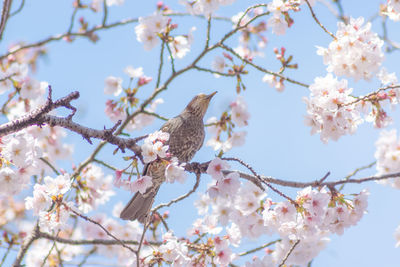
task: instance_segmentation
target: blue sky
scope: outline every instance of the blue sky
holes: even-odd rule
[[[284,179],[300,181],[310,181],[320,178],[330,171],[329,180],[341,179],[356,168],[366,165],[374,161],[375,142],[380,132],[370,124],[362,124],[355,135],[342,137],[339,141],[322,144],[318,135],[310,136],[310,129],[304,125],[305,105],[301,98],[309,95],[308,89],[287,82],[285,92],[279,93],[261,81],[263,74],[249,67],[250,74],[242,78],[247,88],[242,94],[249,105],[251,116],[247,129],[248,133],[245,146],[232,149],[227,155],[242,158],[262,174]],[[35,78],[49,82],[53,88],[55,97],[61,97],[76,89],[82,96],[74,103],[79,111],[75,120],[87,126],[99,129],[113,125],[104,114],[104,104],[107,98],[103,93],[104,79],[110,75],[123,77],[127,86],[128,78],[122,71],[127,65],[142,66],[146,75],[155,77],[159,60],[159,46],[149,52],[143,50],[143,46],[136,41],[133,24],[99,32],[100,40],[95,44],[80,38],[71,43],[60,41],[47,45],[49,53],[45,60],[41,60]],[[400,222],[400,210],[396,207],[400,200],[400,195],[397,190],[371,183],[345,187],[345,193],[356,193],[367,187],[370,192],[368,212],[357,226],[346,230],[343,236],[333,236],[327,247],[313,262],[314,267],[353,266],[367,267],[380,266],[395,267],[400,261],[400,253],[394,246],[393,232]],[[316,54],[316,45],[327,47],[331,39],[313,20],[308,9],[304,8],[301,12],[294,14],[295,25],[283,36],[275,36],[268,32],[268,42],[264,58],[258,58],[255,62],[268,69],[277,71],[279,67],[271,50],[275,47],[285,47],[299,65],[299,70],[289,70],[284,74],[309,85],[315,77],[325,75],[326,71],[321,57]],[[9,21],[0,46],[1,55],[10,43],[22,40],[28,43],[42,39],[52,34],[66,32],[72,12],[72,1],[43,1],[26,1],[23,11]],[[173,81],[167,92],[160,95],[165,101],[156,111],[167,118],[177,115],[192,97],[201,92],[208,93],[218,90],[205,117],[218,116],[235,97],[235,80],[227,78],[216,79],[208,73],[190,71]],[[108,21],[113,22],[125,18],[145,16],[154,12],[156,1],[128,1],[121,7],[110,7]],[[177,68],[183,67],[191,61],[203,46],[206,22],[201,19],[173,18],[179,25],[178,32],[185,33],[193,26],[197,27],[195,34],[195,44],[190,54],[176,62]],[[192,203],[197,196],[193,196],[172,209],[170,223],[178,234],[184,234],[192,219],[197,216]],[[342,2],[345,13],[354,17],[363,16],[367,19],[374,15],[383,1],[368,1],[355,0]],[[67,138],[67,142],[75,144],[75,156],[72,162],[76,164],[88,156],[94,147],[86,143],[80,136],[71,133]],[[192,182],[189,178],[185,186],[177,184],[163,186],[156,202],[164,202],[179,195],[191,186]],[[336,19],[323,4],[317,4],[315,10],[322,23],[332,32],[336,31]],[[217,11],[219,15],[232,16],[255,2],[242,0],[229,7],[224,7]],[[232,28],[228,22],[218,21],[212,25],[211,44]],[[379,82],[352,82],[355,94],[361,94],[379,87]],[[399,50],[387,55],[384,65],[391,72],[398,72]],[[109,145],[100,155],[103,160],[122,166],[120,155],[112,156],[113,147]],[[113,203],[120,201],[126,202],[130,198],[129,193],[117,190],[118,194],[112,198],[111,204],[101,208],[101,211],[110,212]],[[212,159],[214,155],[213,149],[204,146],[193,160],[202,162]],[[400,23],[388,22],[389,34],[393,39],[400,38]],[[132,135],[141,135],[158,129],[164,122],[156,120],[154,124]],[[209,67],[214,55],[220,55],[222,51],[215,51],[201,61],[201,66]],[[83,12],[92,24],[101,22],[101,15]],[[140,90],[139,96],[146,97],[152,92],[155,82]],[[165,3],[178,11],[184,11],[184,7],[172,0]],[[199,192],[205,191],[210,177],[203,176]],[[394,124],[388,129],[399,127],[399,111],[393,113]],[[381,35],[380,18],[373,21],[373,29]],[[360,177],[375,174],[375,169],[363,171]],[[238,44],[237,38],[232,38],[228,43],[234,47]],[[170,70],[165,67],[162,78],[168,77]],[[286,193],[295,195],[295,190],[283,189]],[[268,192],[269,197],[279,199],[273,192]],[[62,164],[68,169],[71,161]]]

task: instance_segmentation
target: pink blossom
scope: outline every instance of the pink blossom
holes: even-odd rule
[[[220,159],[222,158],[216,157],[215,159],[210,162],[207,169],[207,173],[215,179],[218,180],[222,180],[224,176],[222,171],[225,170],[229,170],[230,168],[230,166],[227,161]]]
[[[132,182],[131,181],[130,188],[131,192],[135,193],[135,192],[139,191],[142,195],[143,194],[145,193],[147,189],[151,187],[153,183],[152,182],[152,177],[147,175],[144,175],[137,179]]]

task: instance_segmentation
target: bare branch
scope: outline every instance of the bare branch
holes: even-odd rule
[[[96,221],[95,221],[88,217],[70,208],[71,212],[85,220],[90,222],[98,226],[109,236],[115,240],[119,244],[125,248],[129,249],[132,252],[136,254],[136,251],[131,248],[131,247],[127,245],[111,233],[102,225]]]
[[[251,166],[240,159],[231,157],[229,158],[222,158],[223,160],[234,161],[238,162],[239,163],[243,166],[250,170],[257,179],[262,182],[268,187],[279,195],[285,198],[290,201],[293,205],[297,206],[297,203],[291,198],[282,192],[277,189],[269,183],[264,181],[261,177]]]
[[[0,137],[8,134],[13,133],[34,125],[42,126],[45,123],[52,127],[59,126],[70,130],[79,134],[92,145],[91,138],[97,138],[118,146],[124,153],[124,148],[128,148],[136,154],[140,154],[140,147],[135,143],[142,138],[130,138],[128,139],[119,137],[113,134],[121,123],[121,120],[110,129],[98,130],[86,127],[72,121],[72,117],[77,109],[69,103],[73,100],[79,98],[79,92],[74,92],[53,102],[51,95],[51,87],[49,87],[49,93],[47,101],[43,106],[22,117],[10,122],[0,125]],[[65,107],[73,111],[71,114],[65,118],[46,114],[59,107]]]
[[[78,32],[80,31],[74,32],[68,33],[68,32],[61,34],[57,34],[46,38],[40,41],[25,45],[22,46],[17,49],[10,51],[1,56],[0,57],[0,61],[7,57],[16,53],[22,50],[35,47],[39,47],[51,42],[58,41],[59,41],[67,37],[87,37],[91,36],[95,32],[116,27],[137,22],[139,20],[136,18],[132,18],[130,19],[126,19],[113,23],[105,25],[98,25],[91,28],[83,32]]]
[[[26,253],[34,241],[40,238],[39,235],[39,225],[37,222],[32,232],[29,237],[27,237],[21,246],[16,258],[13,264],[13,267],[20,267],[21,265],[21,263]]]
[[[16,132],[28,127],[36,124],[41,125],[42,121],[41,120],[44,115],[52,110],[62,106],[73,110],[74,114],[74,108],[69,104],[73,100],[79,98],[79,92],[74,92],[54,102],[52,100],[51,93],[52,91],[49,85],[49,92],[48,97],[46,102],[43,106],[20,118],[10,122],[0,125],[0,137],[11,133]]]
[[[103,10],[104,14],[103,12],[102,26],[106,25],[106,23],[108,15],[108,11],[107,0],[103,0]]]
[[[380,92],[385,91],[389,89],[395,89],[400,88],[400,84],[396,84],[398,85],[390,85],[385,87],[379,88],[379,89],[364,96],[356,98],[357,99],[353,101],[348,103],[343,104],[340,106],[349,106],[361,101],[363,101],[370,100],[372,96],[373,97],[377,96]]]
[[[18,8],[18,9],[11,13],[10,12],[9,18],[11,18],[13,16],[17,15],[23,8],[25,4],[25,0],[22,0],[19,7]]]
[[[11,5],[12,4],[12,0],[3,0],[2,15],[1,14],[0,27],[0,39],[1,41],[4,32],[7,21],[9,17]]]
[[[88,240],[86,239],[81,239],[77,240],[73,239],[68,239],[50,235],[50,234],[43,232],[39,232],[38,234],[40,238],[44,238],[46,239],[55,241],[59,243],[73,245],[121,245],[121,242],[127,245],[136,245],[140,244],[136,241],[130,240],[121,240],[99,239]],[[162,244],[161,242],[149,242],[149,244],[153,245],[158,246]]]
[[[223,76],[230,77],[234,77],[237,75],[234,73],[224,73],[217,71],[209,69],[203,68],[198,66],[194,66],[194,69],[205,72],[207,72],[218,75]]]

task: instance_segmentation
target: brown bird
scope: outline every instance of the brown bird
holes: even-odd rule
[[[194,97],[182,112],[182,113],[166,122],[159,130],[170,134],[169,139],[166,145],[169,145],[169,153],[178,158],[179,162],[189,162],[194,156],[197,151],[202,147],[205,136],[203,118],[208,108],[211,99],[217,92],[208,95],[200,94]],[[137,192],[122,211],[119,217],[125,220],[133,220],[137,219],[142,223],[146,222],[155,197],[161,184],[165,181],[165,172],[166,166],[162,161],[158,160],[145,165],[143,175],[148,175],[152,177],[153,185],[143,195]]]

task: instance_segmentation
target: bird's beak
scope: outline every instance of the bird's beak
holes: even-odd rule
[[[210,100],[217,92],[217,91],[214,92],[208,95],[207,96],[206,98]]]

